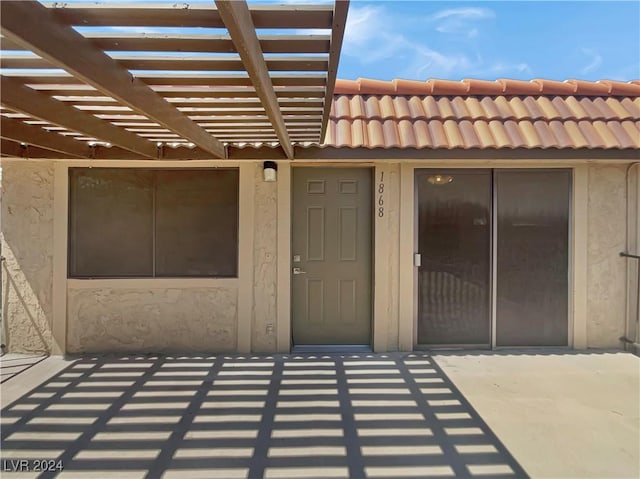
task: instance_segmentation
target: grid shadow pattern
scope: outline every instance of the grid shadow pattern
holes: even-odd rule
[[[231,355],[187,357],[167,356],[83,357],[2,411],[2,460],[54,459],[63,463],[64,471],[31,473],[30,478],[162,478],[281,479],[378,478],[383,479],[472,477],[493,478],[528,477],[526,473],[429,355],[418,353],[358,354],[250,356]],[[7,473],[4,477],[28,477],[21,474]]]

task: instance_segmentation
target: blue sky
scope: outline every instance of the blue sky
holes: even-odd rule
[[[338,77],[349,79],[365,77],[387,80],[394,78],[418,79],[439,78],[458,80],[465,78],[495,79],[500,78],[528,79],[543,78],[562,80],[571,78],[588,80],[611,79],[625,81],[640,78],[640,0],[620,1],[609,0],[599,1],[453,1],[403,0],[381,1],[351,0]],[[333,0],[249,0],[249,4],[300,4],[333,3]],[[213,3],[213,0],[150,0],[154,3]],[[149,0],[103,0],[98,3],[140,2]],[[186,29],[162,29],[181,32]]]
[[[522,79],[545,78],[560,80],[571,78],[590,80],[606,79],[625,80],[640,78],[640,1],[590,1],[536,1],[464,2],[446,1],[356,1],[351,2],[339,72],[339,78],[371,77],[380,79],[405,78],[415,79],[440,78],[458,80],[464,78],[481,78],[485,79],[508,78]]]

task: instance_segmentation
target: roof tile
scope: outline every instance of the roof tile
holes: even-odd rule
[[[449,98],[442,97],[437,100],[438,108],[443,119],[451,119],[456,118],[456,114],[455,114],[450,102]]]
[[[514,112],[515,117],[520,120],[525,119],[531,119],[532,116],[528,109],[525,105],[522,99],[518,97],[514,97],[509,100],[510,109]],[[526,97],[530,99],[532,97]]]
[[[433,145],[428,129],[428,123],[424,120],[420,119],[415,121],[414,126],[414,132],[416,140],[416,144],[418,148],[432,147]]]
[[[475,122],[474,123],[475,130],[481,143],[484,148],[492,148],[497,146],[496,142],[490,130],[488,122],[484,120],[480,120]]]
[[[636,103],[630,98],[624,98],[620,100],[620,104],[628,111],[629,111],[634,119],[640,119],[640,105],[636,105]]]
[[[504,96],[498,96],[492,101],[497,108],[499,112],[501,118],[504,119],[515,118],[515,115],[511,108],[510,104]]]
[[[432,94],[432,84],[427,82],[410,80],[398,79],[391,80],[394,84],[397,92],[402,92],[401,95],[417,95],[424,96]]]
[[[484,97],[480,102],[485,112],[485,117],[489,120],[498,119],[502,117],[493,99],[489,97]]]
[[[589,95],[609,95],[609,86],[607,85],[586,81],[572,79],[568,79],[567,83],[575,85],[576,89],[574,94],[578,96]]]
[[[394,103],[392,97],[387,95],[381,97],[379,101],[380,111],[381,117],[385,119],[392,118],[396,117],[396,111],[394,107]]]
[[[624,96],[640,96],[640,81],[636,85],[634,82],[626,83],[618,81],[606,80],[602,80],[597,82],[609,86],[609,95]]]
[[[580,131],[588,143],[589,147],[603,148],[606,144],[594,127],[589,121],[583,120],[578,122],[578,127]]]
[[[463,98],[458,96],[454,98],[451,102],[451,107],[453,108],[454,116],[458,119],[471,119],[472,115],[467,108],[467,104]]]
[[[640,129],[631,121],[622,121],[621,126],[624,130],[634,142],[636,147],[640,149]]]
[[[345,96],[340,96],[332,103],[331,112],[331,116],[338,118],[350,118],[352,113],[351,112],[351,108],[350,101],[349,97]]]
[[[606,121],[606,126],[611,132],[615,137],[620,145],[624,148],[632,148],[636,146],[635,142],[623,127],[619,121]]]
[[[505,129],[504,130],[504,125],[501,121],[495,120],[489,121],[489,129],[496,143],[497,147],[506,147],[510,146],[510,141]]]
[[[554,106],[558,112],[561,119],[566,120],[572,118],[576,118],[572,112],[568,107],[565,102],[563,98],[556,96],[551,101]]]
[[[367,146],[367,142],[365,124],[364,120],[358,118],[354,120],[351,130],[352,144],[353,147],[358,147]]]
[[[474,124],[473,124],[468,120],[462,120],[459,124],[459,128],[466,148],[478,148],[482,146],[482,143],[478,137],[474,128]]]
[[[432,141],[435,148],[448,148],[447,138],[444,130],[442,121],[438,120],[432,120],[427,123],[430,137]]]
[[[536,130],[532,122],[527,120],[525,120],[520,122],[518,126],[526,147],[533,148],[542,146],[542,142],[536,131]]]
[[[393,98],[393,106],[396,114],[396,118],[401,119],[411,119],[412,115],[409,108],[409,102],[407,97],[401,96]]]
[[[486,119],[487,117],[486,113],[482,107],[478,98],[474,97],[469,97],[464,100],[466,107],[472,118],[477,119]]]
[[[540,94],[541,90],[541,85],[536,82],[530,82],[518,80],[508,79],[498,79],[497,81],[503,85],[505,95],[535,95]]]
[[[378,148],[386,146],[384,140],[384,135],[381,122],[376,119],[371,119],[367,124],[367,133],[370,147]]]
[[[541,87],[541,93],[545,95],[573,95],[575,92],[575,85],[566,82],[556,81],[544,79],[535,79],[534,81],[538,83]]]
[[[415,132],[413,126],[413,124],[410,120],[402,119],[398,122],[398,128],[399,142],[401,147],[406,148],[414,148],[417,146],[417,142]]]
[[[568,108],[571,112],[573,118],[580,120],[588,117],[588,114],[576,98],[577,97],[567,97],[564,101],[564,103]]]
[[[464,82],[459,82],[447,80],[433,79],[427,81],[432,85],[432,95],[448,95],[453,96],[458,95],[467,94],[469,89],[469,85]]]
[[[600,109],[595,106],[593,102],[590,98],[585,97],[578,100],[578,101],[586,113],[586,118],[591,120],[600,119],[604,119],[605,116]]]
[[[444,123],[444,128],[445,134],[447,138],[448,148],[460,148],[465,146],[465,143],[458,127],[458,123],[453,120],[446,120]]]
[[[596,121],[592,123],[586,121],[582,122],[588,124],[594,128],[600,137],[603,141],[606,148],[615,148],[619,143],[619,141],[604,121]]]
[[[522,101],[528,111],[529,118],[533,119],[537,119],[542,118],[545,116],[541,109],[539,102],[534,97],[526,96]],[[516,100],[515,96],[512,100]]]
[[[589,142],[584,136],[581,132],[578,126],[577,122],[571,120],[564,122],[563,127],[570,139],[569,146],[578,147],[585,147],[589,146]]]
[[[515,121],[509,120],[504,123],[504,127],[506,132],[509,139],[509,147],[521,147],[526,146],[526,142],[520,133],[518,125]]]
[[[468,90],[468,95],[500,95],[504,93],[503,85],[499,83],[494,81],[490,81],[474,79],[464,79],[463,82],[465,82],[469,85]]]
[[[356,94],[360,94],[360,82],[356,80],[337,79],[334,88],[334,92],[343,95]]]
[[[412,119],[426,119],[426,114],[422,102],[418,96],[414,96],[409,99],[409,109]]]
[[[558,142],[555,137],[550,127],[550,123],[540,120],[533,122],[533,125],[540,140],[541,144],[543,148],[549,148],[558,144]]]
[[[370,96],[364,101],[365,110],[365,114],[366,118],[382,118],[381,110],[379,103],[380,99],[374,96]]]
[[[549,127],[556,141],[554,143],[563,148],[568,148],[573,146],[572,141],[567,131],[564,127],[563,121],[554,120],[549,123]]]
[[[597,108],[601,115],[605,118],[610,120],[613,119],[617,119],[618,117],[611,107],[607,104],[603,98],[599,97],[592,99],[592,103],[595,108]]]
[[[366,118],[363,96],[358,95],[351,98],[350,101],[351,114],[353,118]]]
[[[346,146],[352,144],[352,138],[351,131],[352,123],[347,119],[341,119],[337,121],[335,133],[335,141],[337,146]]]
[[[489,82],[480,80],[415,82],[407,80],[383,81],[360,79],[356,81],[338,81],[326,134],[326,143],[336,146],[379,148],[573,148],[640,148],[640,93],[640,81],[627,83],[604,81],[598,83],[577,81],[557,82],[542,80],[527,82],[512,80]]]
[[[382,128],[384,139],[384,147],[401,147],[401,144],[399,140],[399,136],[397,130],[397,122],[393,119],[388,119],[383,122]]]
[[[426,114],[427,119],[432,120],[430,119],[442,118],[437,102],[433,96],[428,96],[423,99],[422,102],[423,107]]]
[[[360,92],[365,94],[372,95],[377,95],[396,94],[396,87],[392,82],[388,82],[384,81],[365,78],[360,78],[357,80],[360,84]]]
[[[555,107],[552,101],[547,97],[539,97],[536,102],[542,111],[543,117],[549,120],[558,119],[562,118],[562,116]]]
[[[623,120],[626,119],[630,119],[634,116],[620,103],[619,99],[610,97],[605,100],[606,104],[613,110],[618,118]]]

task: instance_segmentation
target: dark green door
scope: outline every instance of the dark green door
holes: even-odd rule
[[[371,328],[371,264],[372,228],[371,208],[372,196],[371,188],[372,181],[371,170],[367,168],[311,168],[293,168],[292,227],[292,330],[294,345],[325,344],[370,344]]]

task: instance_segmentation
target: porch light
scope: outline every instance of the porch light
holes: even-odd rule
[[[453,176],[449,175],[432,175],[427,178],[427,180],[430,184],[437,185],[443,185],[448,184],[453,182]]]
[[[275,182],[276,180],[277,163],[273,161],[266,161],[263,163],[264,175],[264,182]]]

